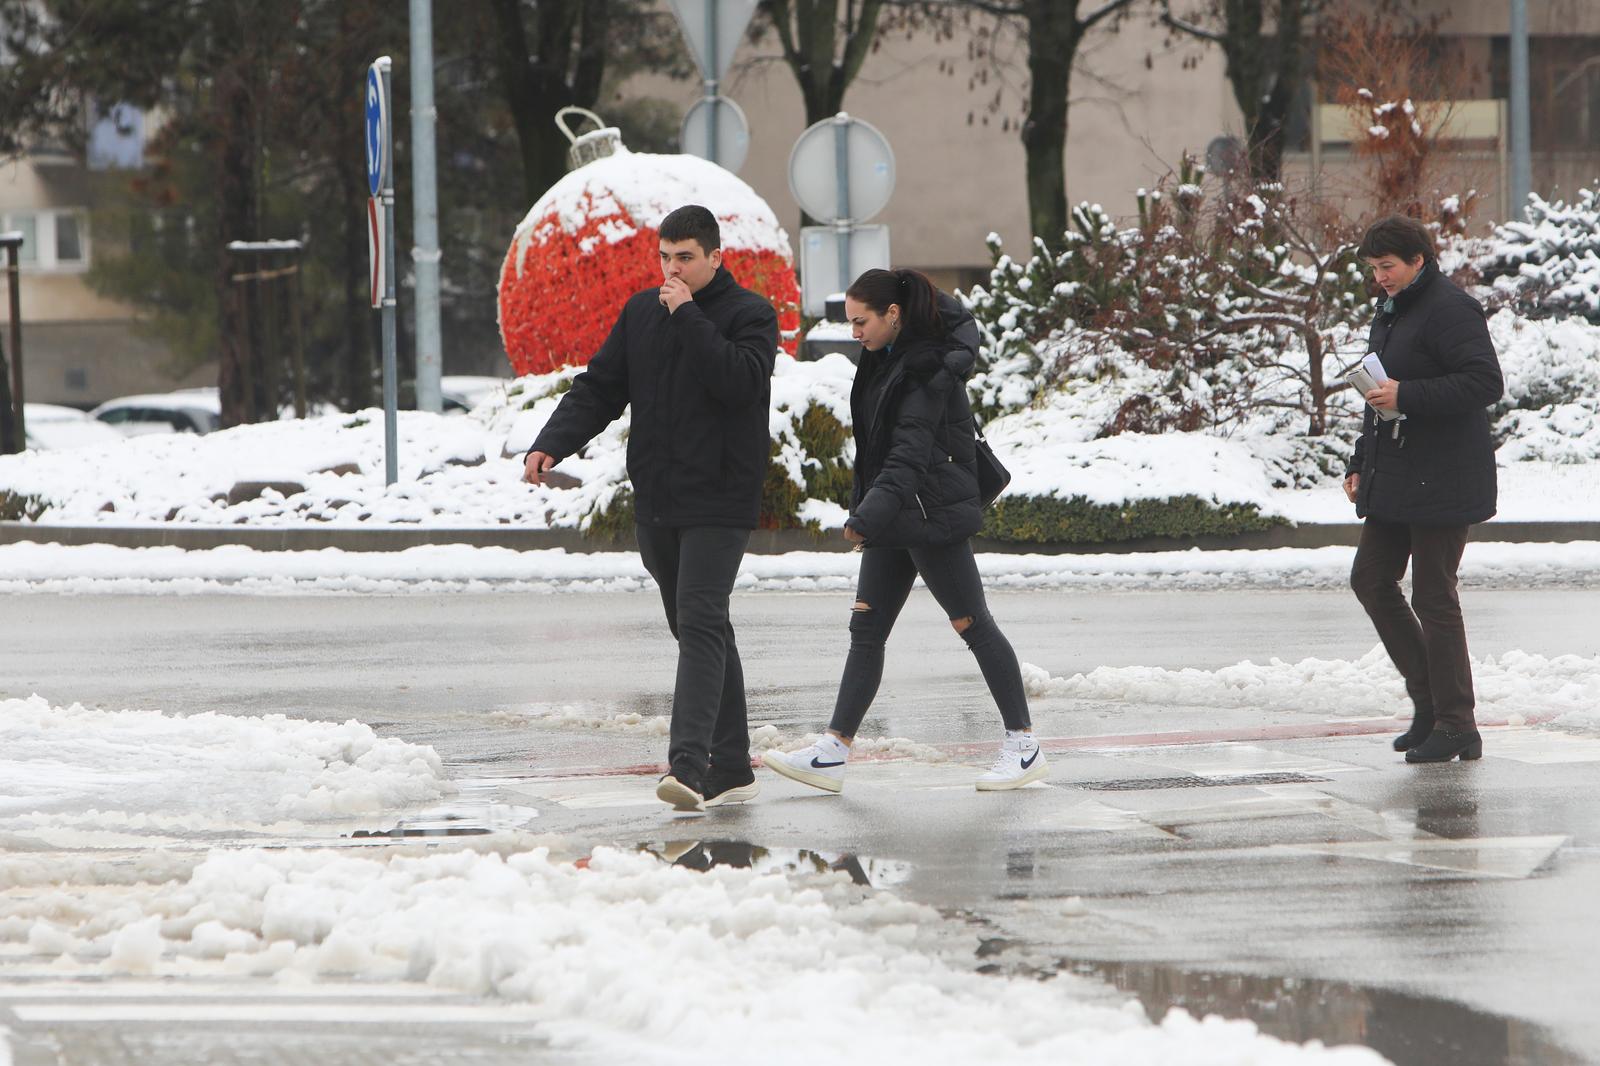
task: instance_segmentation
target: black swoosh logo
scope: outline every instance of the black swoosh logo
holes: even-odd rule
[[[1021,762],[1022,769],[1026,771],[1033,765],[1042,749],[1037,746],[1034,752],[1026,759]]]
[[[814,768],[822,769],[823,768],[831,768],[841,766],[845,764],[845,760],[833,762],[820,762],[818,757],[814,757],[810,765]]]

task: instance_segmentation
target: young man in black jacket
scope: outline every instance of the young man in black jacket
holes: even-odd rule
[[[758,513],[770,451],[770,383],[778,340],[777,315],[768,300],[738,285],[722,263],[719,225],[709,209],[691,204],[669,213],[659,225],[663,285],[631,296],[601,349],[574,382],[527,455],[524,480],[536,485],[557,462],[574,453],[632,405],[627,456],[642,561],[660,587],[668,622],[680,645],[669,744],[669,770],[657,787],[657,796],[682,811],[746,800],[758,792],[750,766],[744,679],[728,611],[732,587]]]
[[[1368,349],[1377,355],[1389,380],[1368,392],[1363,427],[1345,478],[1344,489],[1365,522],[1352,572],[1352,586],[1404,681],[1415,710],[1412,725],[1392,746],[1414,764],[1480,758],[1483,746],[1476,727],[1470,662],[1457,589],[1457,571],[1471,525],[1494,516],[1497,496],[1495,456],[1486,411],[1503,393],[1503,379],[1481,305],[1440,273],[1429,231],[1413,219],[1393,215],[1372,225],[1357,250],[1386,296],[1370,330]],[[1408,605],[1399,586],[1409,561],[1413,579],[1412,605]],[[1373,409],[1397,410],[1404,418],[1381,421]]]

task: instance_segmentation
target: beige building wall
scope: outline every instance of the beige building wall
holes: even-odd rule
[[[977,72],[963,36],[944,42],[925,34],[887,34],[847,94],[844,109],[882,130],[895,152],[897,178],[893,201],[874,221],[888,224],[894,261],[970,282],[989,267],[986,236],[995,231],[1014,255],[1024,253],[1030,244],[1023,150],[1016,122],[1022,111],[1025,69],[1005,69],[976,91],[968,90],[969,76]],[[1193,42],[1172,42],[1145,14],[1127,19],[1116,31],[1098,28],[1088,37],[1073,68],[1066,174],[1068,202],[1096,201],[1117,215],[1133,213],[1137,188],[1152,185],[1176,166],[1184,150],[1201,154],[1214,136],[1240,133],[1241,122],[1224,77],[1220,52]],[[797,248],[800,211],[788,188],[788,154],[805,126],[801,94],[774,38],[742,43],[723,91],[740,105],[751,123],[751,151],[739,175],[773,206]],[[700,96],[699,82],[643,75],[621,87],[621,96],[649,95],[672,101],[685,110]],[[990,115],[987,105],[1001,79],[1010,83],[1000,113]],[[1010,51],[1021,61],[1025,54],[1019,41]]]
[[[866,68],[847,94],[844,109],[882,129],[896,153],[897,185],[892,203],[875,221],[889,224],[895,262],[934,271],[944,283],[972,283],[989,265],[984,238],[995,230],[1013,255],[1027,252],[1029,238],[1023,152],[1015,123],[1026,84],[1025,49],[1018,43],[1009,69],[993,72],[988,85],[969,92],[968,80],[978,69],[968,57],[968,40],[885,34]],[[1135,5],[1137,11],[1114,29],[1099,27],[1086,40],[1074,66],[1065,171],[1068,202],[1094,201],[1120,217],[1135,213],[1137,192],[1175,169],[1184,151],[1203,157],[1207,144],[1220,135],[1244,136],[1219,49],[1186,37],[1176,40],[1151,17],[1149,5]],[[722,91],[741,105],[752,126],[750,154],[740,174],[774,207],[796,246],[800,210],[789,192],[786,173],[789,151],[805,125],[800,94],[774,38],[742,43]],[[1440,32],[1454,37],[1476,73],[1465,95],[1488,98],[1491,40],[1509,31],[1509,0],[1418,0],[1419,15],[1440,18]],[[1504,217],[1503,169],[1497,144],[1476,142],[1440,170],[1439,191],[1448,194],[1474,189],[1480,195],[1474,221],[1481,227]],[[1284,175],[1291,187],[1314,185],[1358,215],[1366,210],[1365,167],[1336,144],[1319,153],[1320,174],[1312,175],[1312,153],[1290,151]],[[1537,151],[1533,181],[1536,191],[1567,196],[1600,177],[1600,153],[1588,150]],[[1600,35],[1600,0],[1542,0],[1530,4],[1530,32],[1536,36]],[[622,85],[619,95],[660,97],[685,110],[701,95],[698,81],[643,76]],[[985,105],[1001,80],[1010,84],[1001,114],[989,115]]]
[[[0,162],[0,217],[68,212],[76,217],[85,260],[78,263],[51,263],[51,249],[35,248],[35,263],[24,265],[18,280],[23,324],[24,393],[26,401],[88,408],[116,396],[216,383],[215,364],[182,374],[172,373],[166,348],[141,336],[136,328],[134,308],[96,293],[85,281],[96,250],[89,175],[75,161],[46,157]],[[0,293],[0,330],[10,360],[10,300]]]

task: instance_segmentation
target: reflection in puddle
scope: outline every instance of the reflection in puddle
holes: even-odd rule
[[[747,868],[761,873],[778,872],[789,874],[845,872],[856,884],[882,890],[907,880],[913,871],[910,863],[864,857],[839,852],[820,852],[807,849],[770,848],[737,841],[680,840],[641,844],[638,848],[673,864],[703,871],[716,866]]]
[[[498,803],[477,803],[469,801],[446,807],[430,809],[409,817],[400,818],[392,828],[354,830],[346,838],[370,843],[375,841],[474,836],[517,830],[529,824],[538,814],[537,809]]]
[[[1159,1021],[1171,1007],[1182,1007],[1197,1018],[1212,1014],[1252,1020],[1266,1034],[1297,1042],[1317,1039],[1327,1045],[1356,1044],[1370,1047],[1401,1066],[1566,1066],[1583,1060],[1553,1043],[1537,1025],[1477,1011],[1456,1003],[1331,981],[1190,972],[1150,962],[1062,962],[1063,970],[1099,979],[1138,997],[1151,1019]]]

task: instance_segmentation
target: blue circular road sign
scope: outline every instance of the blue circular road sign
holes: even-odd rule
[[[365,92],[365,142],[369,191],[372,196],[377,197],[385,186],[388,173],[388,116],[380,60],[369,67]]]

